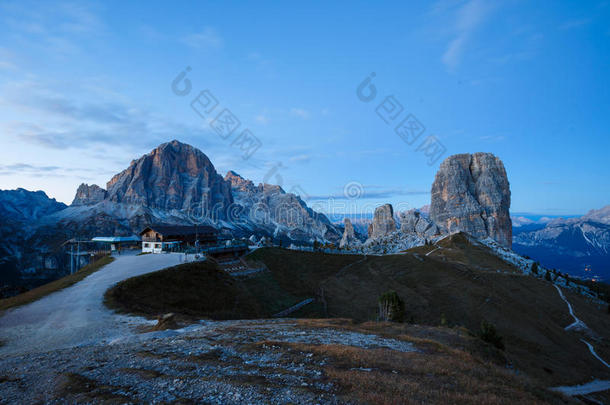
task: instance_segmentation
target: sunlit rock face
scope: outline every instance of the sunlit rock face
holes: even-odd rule
[[[430,216],[431,220],[440,227],[449,232],[464,231],[478,238],[491,237],[506,247],[512,247],[512,225],[509,213],[511,192],[503,162],[491,153],[476,153],[474,154],[459,154],[448,157],[441,165],[432,186]]]
[[[209,207],[222,207],[227,208],[233,201],[230,182],[224,180],[222,176],[218,174],[208,157],[198,149],[175,140],[161,145],[149,153],[132,162],[128,168],[115,176],[107,183],[108,199],[114,203],[135,204],[166,210],[181,210],[188,211],[194,204],[203,204]]]

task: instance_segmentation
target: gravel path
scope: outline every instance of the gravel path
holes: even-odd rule
[[[72,347],[95,342],[109,341],[133,333],[131,326],[149,322],[141,318],[117,315],[103,306],[103,295],[107,289],[118,282],[128,278],[169,267],[180,263],[181,254],[151,254],[142,256],[130,255],[119,256],[111,263],[72,286],[49,295],[33,303],[7,311],[0,319],[0,338],[5,344],[0,350],[0,356],[8,354],[39,352]]]

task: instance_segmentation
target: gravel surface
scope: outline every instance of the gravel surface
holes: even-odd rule
[[[286,349],[276,346],[282,342],[293,343],[337,344],[368,348],[381,347],[399,351],[414,351],[414,347],[409,343],[356,332],[328,329],[301,329],[289,320],[218,321],[207,321],[182,329],[129,335],[111,342],[92,344],[40,353],[6,355],[0,358],[0,402],[13,403],[31,403],[96,402],[111,400],[126,403],[185,403],[254,404],[259,403],[286,404],[344,403],[337,395],[336,387],[325,377],[323,370],[327,360],[313,353],[294,351],[287,355]]]
[[[111,263],[72,286],[56,292],[28,305],[9,310],[0,317],[0,341],[4,342],[4,346],[0,347],[0,355],[51,350],[77,346],[91,341],[110,340],[120,336],[133,333],[131,326],[148,322],[141,318],[117,315],[103,306],[103,295],[107,289],[118,282],[128,278],[179,264],[182,256],[179,254],[140,255],[120,255]]]

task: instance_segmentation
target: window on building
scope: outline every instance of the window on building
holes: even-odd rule
[[[144,243],[144,247],[147,248],[151,245],[148,243]]]

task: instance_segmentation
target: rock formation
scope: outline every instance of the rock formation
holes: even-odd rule
[[[413,233],[426,238],[430,238],[439,235],[441,232],[437,225],[422,215],[419,211],[413,210],[407,211],[399,214],[400,224],[400,232],[406,234]]]
[[[501,160],[492,154],[487,153],[453,155],[443,161],[432,185],[431,198],[430,218],[440,227],[449,232],[463,231],[477,238],[491,237],[503,245],[510,248],[512,243],[512,226],[509,213],[510,203],[510,191],[509,184],[504,166]]]
[[[373,222],[369,226],[368,231],[368,235],[369,239],[377,239],[384,236],[394,232],[397,230],[396,223],[393,216],[393,208],[391,204],[385,204],[381,206],[376,208],[374,213]]]
[[[94,184],[90,185],[83,183],[78,187],[74,200],[73,199],[72,206],[89,205],[93,205],[105,199],[107,195],[107,191]]]
[[[245,192],[250,193],[255,192],[255,188],[256,188],[254,184],[251,180],[247,180],[233,170],[227,172],[224,178],[226,182],[227,180],[231,184],[232,190],[240,192]]]
[[[327,217],[314,211],[298,196],[291,193],[286,193],[279,185],[261,184],[255,187],[252,181],[245,179],[234,171],[229,171],[225,177],[226,181],[230,182],[234,199],[229,214],[229,220],[235,224],[253,228],[278,238],[284,237],[299,241],[326,240],[337,243],[341,236],[337,230],[330,222]]]
[[[344,218],[344,232],[341,240],[339,246],[341,248],[353,247],[357,246],[361,244],[360,240],[356,237],[354,228],[349,218]]]
[[[180,210],[187,211],[196,206],[205,206],[218,213],[221,220],[224,212],[233,201],[230,183],[224,180],[216,171],[208,157],[201,151],[191,146],[175,140],[161,145],[149,153],[132,162],[128,168],[115,176],[107,183],[108,199],[113,202],[118,203],[142,205],[148,207],[166,210]]]

